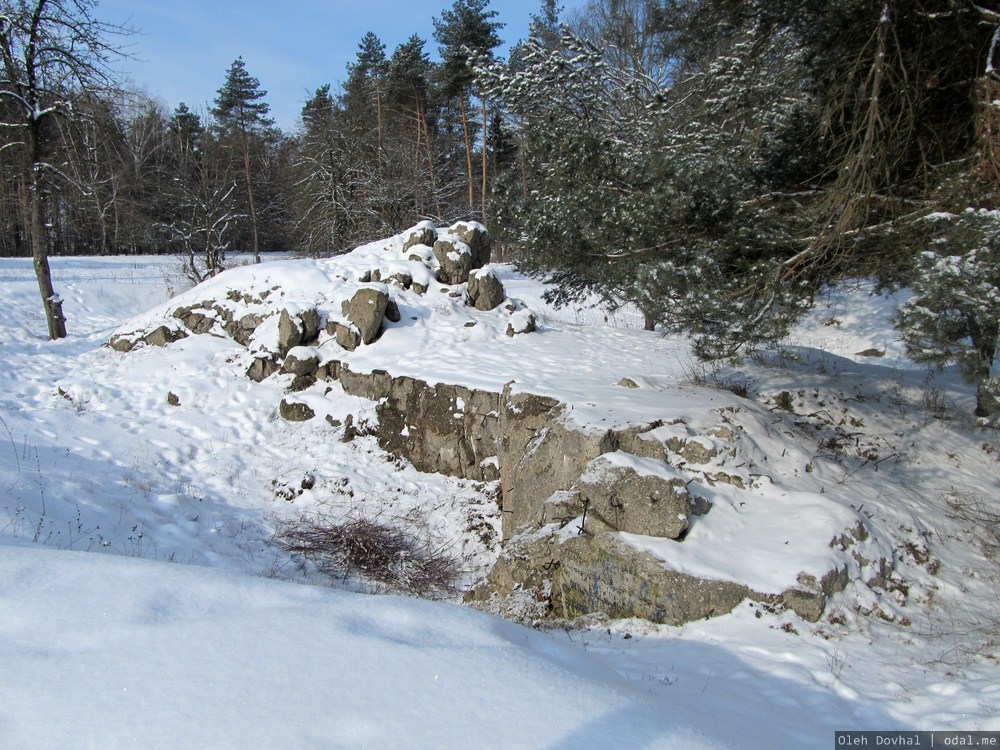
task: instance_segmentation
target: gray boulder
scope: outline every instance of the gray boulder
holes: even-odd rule
[[[257,314],[250,313],[243,316],[237,320],[226,325],[227,332],[239,343],[244,346],[248,346],[253,335],[256,329],[263,321],[263,317]]]
[[[402,376],[386,380],[387,392],[377,405],[379,443],[388,453],[406,456],[419,471],[432,472],[484,481],[492,481],[498,478],[496,454],[498,394],[449,385],[430,385],[424,381]]]
[[[387,303],[385,314],[385,319],[395,323],[401,322],[401,314],[397,302],[390,298]]]
[[[702,579],[666,569],[651,555],[631,548],[612,534],[601,534],[595,537],[579,536],[569,540],[559,548],[560,565],[557,570],[555,587],[558,591],[563,617],[574,617],[594,612],[603,612],[614,618],[641,617],[654,622],[675,625],[728,613],[747,597],[773,601],[773,597],[761,597],[747,587],[733,582]]]
[[[473,267],[473,255],[469,246],[462,241],[448,240],[437,240],[433,247],[434,255],[438,263],[437,278],[442,284],[455,285],[464,283],[469,280],[469,273]]]
[[[343,314],[357,328],[362,343],[370,344],[378,338],[385,315],[389,300],[389,294],[384,290],[372,288],[362,288],[357,291],[351,299],[343,304]]]
[[[483,268],[470,273],[468,284],[468,292],[470,300],[476,309],[483,311],[495,309],[504,301],[506,295],[502,284],[494,271],[488,268]]]
[[[113,335],[107,345],[114,351],[122,353],[126,353],[132,350],[138,342],[129,335]]]
[[[491,259],[491,240],[484,226],[475,222],[459,222],[449,227],[448,232],[459,239],[470,248],[472,259],[472,268],[480,268],[488,264]]]
[[[437,238],[437,232],[432,222],[425,221],[418,224],[410,230],[404,242],[404,251],[408,250],[413,247],[420,245],[431,247],[435,242]]]
[[[281,417],[286,420],[292,422],[302,422],[307,421],[315,417],[315,412],[311,407],[304,403],[296,401],[290,401],[286,399],[282,399],[279,406],[279,412]]]
[[[512,314],[511,318],[506,330],[506,336],[511,337],[521,334],[533,333],[536,330],[537,322],[534,314],[524,308]]]
[[[315,349],[307,347],[295,347],[286,355],[283,365],[283,371],[297,376],[304,375],[310,376],[315,375],[319,365],[319,354]]]
[[[278,334],[278,353],[282,358],[294,347],[315,342],[320,330],[320,317],[317,309],[311,308],[292,315],[286,308],[282,310],[279,317]]]
[[[809,590],[794,588],[775,594],[755,591],[744,585],[731,581],[704,579],[668,569],[647,553],[634,550],[609,533],[590,538],[579,537],[563,544],[557,576],[564,616],[571,617],[598,610],[612,617],[642,617],[651,621],[674,625],[726,614],[746,599],[761,603],[771,609],[782,605],[807,622],[818,622],[824,612],[829,593],[821,589]]]
[[[431,267],[434,256],[433,249],[433,242],[428,245],[416,245],[410,248],[406,257],[408,261],[419,263],[429,268]]]
[[[275,373],[280,369],[279,364],[269,357],[265,356],[257,356],[252,362],[247,371],[247,377],[256,382],[260,382]]]
[[[318,311],[314,308],[310,308],[300,313],[299,318],[301,323],[302,339],[301,343],[305,345],[315,343],[321,329],[320,316]]]
[[[179,330],[174,330],[164,325],[161,325],[146,334],[143,339],[147,345],[154,346],[165,346],[178,340],[186,338],[186,332]]]
[[[407,273],[399,272],[390,277],[387,281],[392,284],[402,289],[408,289],[412,286],[413,280],[411,275]]]
[[[329,321],[327,325],[327,331],[335,340],[340,347],[348,351],[354,351],[361,344],[361,337],[357,330],[354,326],[334,321]]]
[[[296,393],[307,389],[313,386],[317,382],[317,378],[312,374],[301,374],[295,376],[292,382],[285,391],[289,393]]]
[[[172,314],[174,318],[181,320],[189,331],[196,335],[205,334],[212,330],[215,323],[215,317],[206,314],[206,309],[200,309],[187,307],[183,307],[175,310]],[[202,303],[206,308],[212,303]]]
[[[691,501],[684,480],[678,476],[671,478],[665,476],[670,470],[666,463],[652,459],[642,459],[621,452],[598,457],[590,462],[579,483],[580,494],[591,512],[595,513],[614,530],[637,534],[676,539],[687,529],[691,508]]]
[[[297,320],[285,309],[280,312],[278,328],[278,345],[279,353],[282,357],[293,348],[300,345],[303,339],[302,330]]]

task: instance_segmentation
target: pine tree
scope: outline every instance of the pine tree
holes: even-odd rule
[[[610,56],[602,46],[569,33],[555,46],[534,38],[524,44],[517,67],[485,66],[477,72],[519,120],[526,189],[507,197],[518,206],[511,212],[523,241],[522,265],[558,283],[549,298],[564,303],[589,293],[597,293],[611,306],[631,301],[644,313],[647,325],[694,333],[701,356],[730,356],[744,346],[779,336],[788,319],[777,306],[780,291],[767,288],[768,259],[788,253],[793,240],[776,215],[746,197],[760,192],[761,149],[769,126],[782,122],[797,80],[794,73],[756,77],[745,45],[733,44],[713,65],[667,87],[652,86],[648,67],[620,49]],[[752,127],[753,117],[761,118],[763,125]]]
[[[219,89],[211,112],[215,120],[215,128],[222,139],[233,142],[241,157],[243,177],[252,237],[252,250],[256,262],[260,262],[259,217],[254,195],[254,181],[252,171],[252,142],[259,144],[269,136],[274,121],[267,117],[271,107],[263,100],[267,92],[261,89],[259,81],[248,73],[242,57],[238,57],[228,69],[224,85]]]
[[[703,65],[723,40],[750,33],[762,41],[784,38],[800,60],[800,88],[809,97],[809,106],[786,134],[791,153],[813,154],[809,171],[784,171],[791,183],[776,186],[775,193],[797,194],[802,211],[811,214],[812,230],[803,234],[803,248],[786,259],[781,269],[782,279],[809,278],[815,284],[864,271],[883,274],[904,272],[920,247],[898,242],[900,228],[938,210],[936,192],[954,177],[955,169],[975,148],[976,121],[981,115],[984,98],[978,89],[989,63],[991,40],[999,18],[997,2],[872,0],[679,0],[664,5],[660,17],[671,44],[685,65]],[[766,58],[768,46],[761,44],[758,59],[763,76],[780,57]]]
[[[778,337],[820,286],[848,276],[877,274],[882,281],[904,280],[925,235],[924,217],[965,206],[996,208],[1000,174],[995,101],[1000,95],[997,3],[842,0],[591,0],[574,19],[571,36],[555,44],[539,31],[522,47],[509,70],[484,64],[481,74],[518,120],[522,175],[519,206],[511,213],[520,224],[526,263],[560,282],[554,296],[564,300],[587,291],[633,302],[660,324],[695,333],[698,353],[722,356]]]
[[[558,46],[561,39],[560,18],[563,8],[556,0],[542,0],[539,12],[531,15],[530,36],[544,47],[550,49]]]
[[[376,163],[378,171],[382,170],[384,158],[384,119],[385,79],[389,70],[389,64],[385,54],[385,46],[374,32],[368,31],[361,40],[355,61],[347,65],[348,77],[344,87],[342,99],[345,109],[351,118],[359,136],[369,130],[367,125],[372,118],[376,122],[374,147]]]
[[[436,124],[433,112],[433,95],[431,81],[433,67],[424,51],[425,42],[418,35],[414,35],[397,47],[390,60],[387,81],[387,102],[397,123],[398,135],[409,147],[406,151],[412,153],[412,170],[416,191],[416,210],[420,219],[430,214],[433,205],[433,215],[441,218],[443,211],[436,178]]]
[[[475,204],[475,194],[472,160],[472,134],[467,113],[468,98],[474,84],[474,75],[470,60],[474,57],[479,60],[492,60],[494,51],[502,42],[497,33],[503,27],[502,23],[493,20],[497,15],[496,11],[488,10],[489,0],[455,0],[452,9],[442,12],[441,18],[434,18],[435,40],[440,44],[441,73],[445,95],[450,99],[458,101],[465,145],[468,183],[468,197],[469,209],[473,211]],[[486,212],[487,156],[484,143],[482,158],[482,214]],[[481,111],[482,115],[481,131],[484,137],[488,126],[488,116],[486,94],[480,90]]]
[[[301,118],[307,136],[317,137],[333,128],[336,108],[335,100],[331,93],[331,84],[324,84],[315,91],[313,96],[304,103],[301,113]]]
[[[354,239],[351,230],[351,209],[357,207],[357,201],[351,200],[350,169],[350,152],[338,122],[340,112],[330,86],[326,84],[318,88],[312,97],[305,102],[301,114],[303,129],[294,163],[295,183],[293,192],[296,212],[295,232],[304,250],[314,257],[345,251],[349,242]]]
[[[1000,417],[1000,379],[992,375],[1000,341],[1000,212],[970,209],[958,214],[940,213],[924,221],[932,226],[931,250],[919,255],[917,271],[913,284],[914,296],[899,308],[895,321],[902,333],[909,355],[916,361],[938,366],[955,363],[967,381],[977,388],[976,416],[995,423]]]
[[[186,104],[182,101],[175,109],[167,123],[167,127],[169,135],[169,154],[172,162],[171,169],[176,179],[183,179],[190,174],[197,164],[200,157],[206,132],[199,114],[190,110]]]

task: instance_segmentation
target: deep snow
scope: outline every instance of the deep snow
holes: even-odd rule
[[[859,513],[897,564],[895,584],[882,590],[852,584],[816,626],[747,603],[726,617],[673,629],[636,621],[602,622],[538,633],[448,604],[334,591],[310,585],[321,579],[273,544],[275,527],[304,513],[361,514],[404,522],[437,539],[448,539],[466,563],[466,583],[481,576],[496,554],[497,512],[489,486],[421,473],[382,454],[370,437],[342,444],[322,419],[290,426],[275,415],[285,382],[246,380],[243,348],[224,338],[191,337],[168,347],[118,354],[102,346],[112,332],[184,289],[172,258],[55,259],[55,284],[65,300],[71,336],[62,342],[46,342],[30,260],[0,260],[0,288],[6,313],[0,328],[0,695],[0,747],[468,747],[831,747],[834,729],[1000,729],[1000,667],[985,625],[998,617],[995,563],[985,559],[976,529],[954,511],[977,500],[996,512],[1000,486],[996,433],[977,429],[967,417],[974,394],[949,371],[932,377],[907,361],[888,322],[889,301],[857,288],[830,294],[784,347],[740,369],[703,367],[691,359],[683,340],[646,333],[627,312],[609,318],[596,309],[553,310],[541,303],[541,286],[502,267],[504,286],[539,314],[540,331],[512,339],[492,334],[484,315],[469,333],[466,309],[438,292],[436,311],[348,358],[353,370],[387,366],[401,374],[494,387],[515,378],[524,390],[558,395],[587,423],[618,419],[622,409],[674,409],[697,427],[712,424],[719,408],[738,407],[751,459],[768,464],[769,480],[759,486],[760,520],[749,526],[732,512],[700,530],[709,536],[727,533],[724,544],[672,562],[735,577],[784,575],[762,566],[754,536],[801,538],[803,520]],[[334,418],[374,419],[372,405],[336,392],[311,394]],[[316,284],[300,263],[237,270],[272,275],[268,281]],[[795,417],[774,410],[773,397],[786,390],[793,398]],[[809,511],[778,503],[783,496],[814,499]],[[719,386],[745,385],[752,404]],[[457,319],[455,328],[431,326],[434,317]],[[626,390],[615,385],[627,375],[642,387]],[[880,359],[854,354],[872,348],[885,352]]]

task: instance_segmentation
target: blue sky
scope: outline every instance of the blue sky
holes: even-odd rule
[[[95,14],[103,21],[128,24],[142,32],[123,41],[135,58],[122,63],[123,71],[134,83],[173,109],[181,100],[194,110],[205,111],[223,82],[228,66],[241,55],[251,75],[259,79],[277,124],[287,131],[296,125],[303,102],[323,83],[336,85],[345,79],[345,65],[355,58],[359,41],[368,30],[374,31],[386,45],[388,53],[414,33],[427,40],[426,50],[435,57],[437,46],[433,39],[433,18],[452,5],[452,0],[296,0],[283,2],[271,0],[100,0]],[[493,0],[490,7],[498,11],[498,19],[506,24],[500,35],[509,44],[526,36],[530,15],[539,10],[542,0]],[[562,0],[567,13],[583,4],[583,0]]]

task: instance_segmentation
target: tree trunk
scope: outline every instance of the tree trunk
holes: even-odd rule
[[[418,108],[418,116],[423,128],[424,140],[426,146],[431,190],[435,204],[436,217],[440,218],[442,214],[442,210],[441,203],[436,184],[436,176],[434,162],[434,153],[426,117],[422,108]]]
[[[998,338],[1000,338],[1000,322],[993,321],[973,329],[972,343],[978,357],[978,370],[976,379],[977,391],[977,402],[975,416],[983,418],[990,418],[1000,415],[1000,403],[995,392],[990,387],[990,381],[992,373],[992,366],[996,356]]]
[[[376,112],[377,118],[377,146],[378,150],[377,157],[377,162],[380,175],[383,170],[383,120],[380,87],[378,78],[375,79]]]
[[[245,133],[242,141],[244,161],[244,172],[248,198],[248,204],[250,212],[252,236],[254,258],[256,263],[261,263],[259,245],[258,224],[254,201],[250,171],[249,145],[247,137]]]
[[[487,106],[485,96],[483,94],[481,99],[482,121],[482,190],[481,201],[482,205],[481,220],[485,224],[487,220],[487,190],[488,182],[487,141],[488,132],[487,127]]]
[[[527,177],[525,159],[525,145],[524,138],[525,124],[523,115],[520,119],[520,131],[522,139],[518,149],[518,158],[522,192],[522,197],[527,199],[528,193]]]
[[[30,118],[27,124],[27,129],[29,152],[29,173],[27,177],[27,221],[32,251],[33,264],[46,317],[49,339],[56,340],[67,336],[65,317],[62,308],[62,301],[54,291],[48,257],[48,228],[45,221],[45,190],[41,174],[42,156],[42,134],[41,125],[36,118]]]
[[[468,195],[469,206],[470,212],[474,207],[474,195],[473,172],[471,146],[464,95],[460,100],[460,110],[466,149],[467,161]]]
[[[44,196],[36,174],[32,175],[29,191],[30,215],[30,228],[33,263],[45,312],[49,336],[53,340],[65,338],[67,334],[65,317],[62,308],[62,301],[55,292],[52,282],[51,272],[48,259],[48,247],[46,227],[44,217]]]

